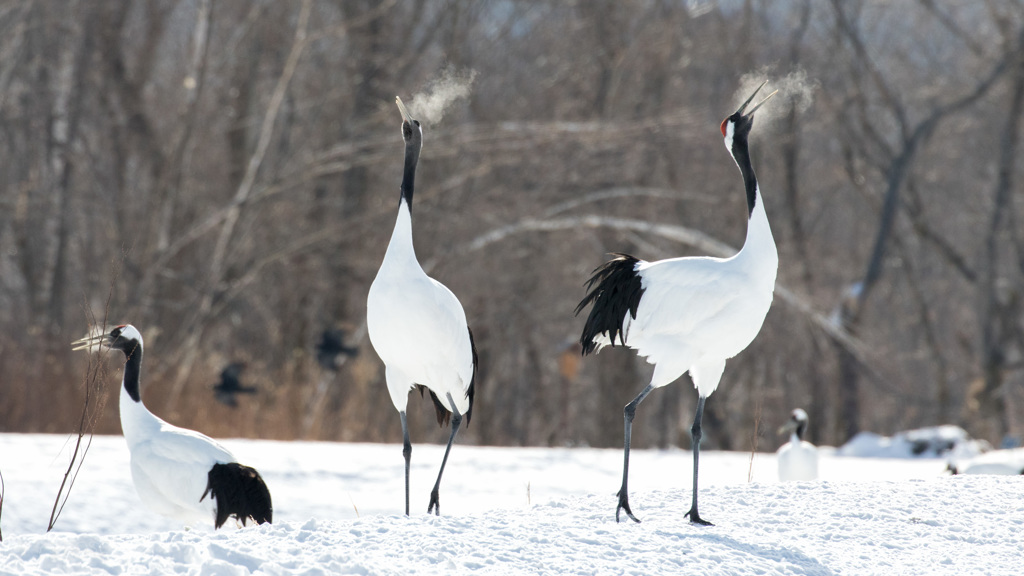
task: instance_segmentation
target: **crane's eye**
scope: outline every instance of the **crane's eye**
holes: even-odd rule
[[[416,126],[418,129],[420,126],[420,122],[417,120],[413,120],[413,122]]]
[[[116,328],[112,331],[111,331],[110,335],[115,338],[119,337],[122,332],[122,328]]]

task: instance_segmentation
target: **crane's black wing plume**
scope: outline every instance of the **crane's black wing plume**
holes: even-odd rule
[[[208,494],[216,501],[216,513],[215,526],[218,530],[231,515],[237,517],[244,526],[249,518],[260,524],[272,522],[273,510],[270,492],[259,473],[254,468],[235,463],[217,463],[208,472],[208,485],[200,500],[204,500]]]
[[[576,308],[575,312],[577,316],[589,303],[593,305],[584,327],[580,341],[583,355],[591,354],[598,346],[594,339],[600,334],[607,333],[612,346],[615,346],[617,334],[621,344],[625,345],[626,333],[622,330],[627,312],[635,319],[640,301],[644,291],[641,278],[635,269],[640,260],[630,255],[621,253],[613,253],[614,258],[596,269],[586,285],[589,292]]]

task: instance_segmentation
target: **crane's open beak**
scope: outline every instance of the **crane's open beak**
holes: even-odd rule
[[[110,335],[106,333],[96,334],[98,335],[87,336],[71,343],[74,351],[86,349],[90,352],[95,352],[99,350],[101,346],[110,344],[111,340]]]
[[[769,81],[765,80],[738,109],[736,112],[742,114],[746,108],[764,85]],[[775,90],[743,115],[749,117],[759,108],[779,91]]]
[[[396,96],[396,103],[399,109],[401,114],[404,121],[412,124],[413,120],[404,104],[400,98]]]

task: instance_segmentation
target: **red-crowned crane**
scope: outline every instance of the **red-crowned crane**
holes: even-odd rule
[[[370,289],[367,304],[367,326],[371,343],[385,365],[385,376],[390,396],[400,416],[403,434],[403,454],[405,461],[405,514],[409,516],[409,478],[411,451],[406,414],[408,394],[415,387],[428,389],[435,407],[438,422],[442,427],[450,420],[451,432],[438,475],[430,496],[427,512],[439,515],[439,486],[452,445],[464,417],[469,422],[473,404],[477,354],[463,308],[457,297],[447,287],[426,275],[416,257],[413,244],[411,213],[415,174],[422,143],[422,129],[419,122],[412,118],[399,97],[395,99],[402,117],[402,133],[405,144],[405,159],[397,219],[384,259]]]
[[[229,517],[235,516],[244,526],[250,518],[259,524],[271,522],[273,513],[271,495],[261,476],[254,468],[240,464],[228,450],[212,439],[198,432],[174,426],[153,415],[141,401],[140,380],[143,355],[143,340],[139,331],[131,325],[121,325],[106,333],[83,338],[73,343],[75,350],[96,348],[103,345],[122,352],[126,356],[119,407],[122,429],[130,454],[130,466],[133,482],[141,501],[154,512],[191,524],[213,522],[215,528],[220,528]]]
[[[789,481],[807,481],[816,480],[818,476],[818,456],[816,447],[803,439],[808,423],[808,416],[803,409],[797,408],[792,411],[789,419],[779,430],[780,434],[790,433],[790,440],[777,450],[777,461],[779,480],[784,482]]]
[[[716,390],[727,360],[745,349],[758,333],[772,302],[778,259],[775,245],[748,151],[748,139],[754,114],[775,92],[744,113],[764,82],[738,110],[720,123],[725,144],[741,172],[748,206],[747,235],[742,249],[731,258],[687,257],[648,262],[626,254],[615,254],[613,259],[596,269],[587,284],[589,292],[576,309],[577,314],[593,303],[580,339],[585,355],[617,342],[634,349],[656,367],[651,381],[624,409],[625,430],[623,475],[616,512],[617,522],[623,509],[632,520],[640,522],[630,509],[627,489],[631,427],[637,407],[653,389],[670,384],[688,371],[699,394],[691,434],[693,458],[692,505],[687,515],[694,524],[710,525],[698,513],[698,467],[702,416],[706,398]]]

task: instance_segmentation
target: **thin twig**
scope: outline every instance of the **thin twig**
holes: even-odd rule
[[[103,408],[105,398],[102,392],[105,371],[103,364],[98,355],[89,357],[89,363],[84,380],[86,394],[77,431],[77,438],[72,455],[54,502],[48,524],[47,532],[52,530],[70,496],[71,491],[90,447],[95,427]],[[98,395],[98,402],[93,401],[93,394]],[[83,447],[83,440],[87,435],[88,437]]]
[[[352,497],[351,493],[347,494],[349,495],[350,501],[358,519],[360,516],[358,509]]]
[[[100,354],[92,354],[91,349],[84,379],[85,396],[77,432],[77,437],[70,461],[64,475],[53,505],[48,523],[47,532],[52,530],[69,498],[75,482],[91,445],[95,428],[103,412],[106,398],[103,391],[106,374],[105,364]],[[105,306],[103,321],[100,325],[105,332],[107,322],[107,314],[119,271],[119,266],[114,272]],[[97,326],[96,321],[89,307],[86,303],[84,307],[90,326]],[[88,437],[83,447],[83,439]]]

